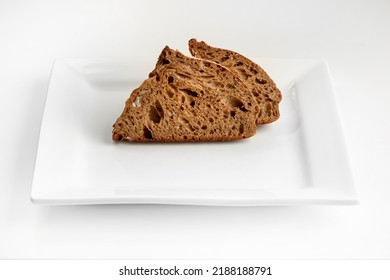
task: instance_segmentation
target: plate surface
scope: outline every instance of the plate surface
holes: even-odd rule
[[[32,202],[46,204],[90,204],[145,203],[243,206],[262,205],[339,204],[353,204],[357,201],[332,82],[326,62],[295,60],[255,59],[270,75],[282,91],[283,99],[280,105],[281,117],[277,122],[259,127],[256,135],[249,139],[235,142],[203,143],[117,143],[111,140],[112,125],[123,110],[125,102],[132,90],[140,84],[154,67],[155,61],[144,58],[136,57],[123,59],[70,59],[58,60],[53,67],[42,123],[31,195]]]

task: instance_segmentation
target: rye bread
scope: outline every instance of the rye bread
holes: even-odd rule
[[[225,67],[210,61],[188,57],[166,46],[160,55],[155,69],[150,73],[148,78],[136,89],[132,93],[127,101],[123,112],[114,125],[112,136],[115,141],[128,140],[145,142],[154,141],[162,142],[205,141],[213,141],[236,140],[251,137],[256,133],[256,116],[258,112],[258,107],[255,100],[246,85],[240,78]]]
[[[200,42],[195,39],[191,39],[189,42],[189,49],[191,54],[195,57],[210,60],[220,64],[228,68],[239,76],[242,80],[246,82],[250,90],[260,107],[256,120],[257,125],[270,123],[278,119],[280,115],[279,107],[282,97],[281,93],[274,82],[264,70],[260,66],[249,59],[234,51],[213,47],[202,41]]]

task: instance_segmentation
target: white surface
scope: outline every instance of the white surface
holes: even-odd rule
[[[56,62],[51,75],[41,129],[31,195],[33,202],[55,205],[84,204],[144,203],[237,206],[325,204],[350,204],[357,201],[331,78],[326,64],[309,60],[253,59],[264,67],[275,80],[282,92],[283,102],[280,107],[281,118],[272,125],[259,127],[256,135],[248,140],[218,143],[150,143],[142,144],[116,143],[111,139],[112,125],[122,111],[130,92],[141,84],[147,75],[139,70],[154,64],[155,59],[134,57],[125,59],[64,59]]]
[[[0,1],[0,122],[2,134],[0,143],[0,258],[300,258],[390,258],[390,171],[390,129],[389,58],[390,41],[389,30],[390,22],[388,1],[226,1],[147,1],[130,3],[126,1],[43,1]],[[246,208],[174,206],[124,205],[53,207],[34,205],[29,200],[40,123],[52,64],[57,57],[92,57],[123,56],[137,54],[147,56],[158,53],[165,44],[186,51],[186,42],[191,37],[236,50],[250,57],[261,55],[265,57],[320,59],[328,61],[333,77],[349,151],[359,193],[360,204],[356,206],[253,207]]]

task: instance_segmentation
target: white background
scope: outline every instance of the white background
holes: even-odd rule
[[[0,259],[73,258],[130,258],[134,259],[163,258],[223,259],[228,258],[306,259],[333,259],[390,258],[390,147],[390,95],[389,88],[390,67],[390,5],[388,1],[173,1],[0,1]],[[186,52],[187,40],[194,37],[219,46],[236,50],[250,57],[307,58],[328,60],[333,76],[361,204],[355,206],[266,207],[248,208],[175,206],[135,206],[129,205],[53,207],[33,205],[29,198],[40,125],[51,68],[54,60],[63,57],[102,57],[142,55],[155,57],[166,44]]]

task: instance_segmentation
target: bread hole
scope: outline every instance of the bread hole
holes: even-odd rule
[[[184,124],[188,124],[189,122],[189,120],[185,118],[181,117],[180,116],[179,121],[180,123]]]
[[[163,59],[162,62],[163,65],[169,64],[171,62],[169,60],[165,59]]]
[[[171,99],[174,95],[174,93],[172,91],[168,90],[167,89],[167,94]]]
[[[200,69],[202,70],[199,70],[200,73],[204,73],[204,70]]]
[[[234,67],[238,67],[243,65],[243,63],[242,62],[238,62],[234,64]]]
[[[161,117],[160,117],[158,112],[156,108],[153,106],[151,106],[149,112],[149,118],[155,123],[159,123],[161,121]]]
[[[248,112],[248,111],[245,107],[243,102],[238,98],[233,96],[229,96],[225,98],[227,99],[226,100],[229,105],[234,108],[237,108],[244,112]]]
[[[267,81],[263,79],[259,79],[257,78],[255,79],[256,83],[261,84],[266,84],[267,82]]]
[[[202,125],[201,128],[203,130],[207,129],[207,125]]]
[[[187,140],[188,139],[187,135],[185,135],[183,136],[184,140]]]
[[[233,84],[229,83],[227,84],[227,88],[232,89],[236,88],[235,87]]]
[[[160,77],[156,72],[155,76],[157,81],[159,82],[160,81]]]
[[[173,83],[174,79],[172,76],[169,76],[168,78],[168,82],[169,84]]]
[[[190,124],[188,124],[189,129],[193,132],[195,131],[195,128]]]
[[[209,75],[205,74],[207,75],[201,75],[202,78],[207,79],[211,79],[216,77],[213,75]]]
[[[204,60],[203,65],[206,67],[211,67],[211,64],[209,62],[205,62]]]
[[[191,101],[190,106],[194,107],[195,105],[195,101]]]
[[[151,106],[149,110],[149,116],[150,120],[151,120],[155,123],[160,123],[162,117],[159,112],[158,109],[155,108],[157,107]]]
[[[270,103],[266,103],[265,106],[265,112],[267,116],[271,116],[272,111],[272,107]]]
[[[258,74],[258,71],[252,67],[251,66],[250,70],[254,75]]]
[[[213,123],[214,121],[214,119],[210,117],[209,120],[210,123]]]
[[[229,57],[230,56],[226,55],[219,60],[222,62],[223,62],[229,59]]]
[[[195,91],[188,89],[179,89],[188,95],[195,97],[198,97],[198,93]]]
[[[145,138],[150,140],[153,139],[153,136],[151,131],[150,131],[145,125],[143,129],[144,135]]]
[[[181,101],[183,104],[186,100],[186,98],[183,94],[181,97]]]
[[[239,129],[240,134],[243,134],[244,132],[244,125],[242,124],[240,124]]]
[[[238,69],[243,77],[244,77],[245,80],[248,80],[252,75],[247,73],[245,69]]]
[[[236,112],[235,111],[231,111],[230,114],[230,116],[234,118],[236,116]]]
[[[253,92],[254,97],[259,97],[259,95],[256,91],[254,94]]]
[[[157,111],[160,117],[160,118],[164,118],[164,111],[159,101],[157,100],[156,99],[155,106]]]
[[[190,79],[191,77],[191,75],[190,74],[178,73],[177,74],[177,75],[185,79]]]

